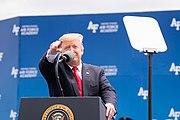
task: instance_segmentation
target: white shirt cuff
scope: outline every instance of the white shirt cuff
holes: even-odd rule
[[[51,63],[54,63],[55,58],[56,58],[59,53],[58,53],[54,55],[48,54],[47,52],[46,56],[47,60]]]

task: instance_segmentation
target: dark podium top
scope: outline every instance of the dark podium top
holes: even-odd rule
[[[107,119],[105,115],[106,108],[105,107],[100,97],[51,97],[49,98],[21,98],[21,100],[19,114],[18,120],[105,120]]]

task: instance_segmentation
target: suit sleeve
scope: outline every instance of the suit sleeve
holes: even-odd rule
[[[117,100],[116,96],[116,92],[114,88],[112,87],[109,81],[106,77],[103,69],[101,69],[99,77],[100,82],[99,80],[100,94],[100,95],[103,101],[103,102],[108,103],[112,103],[115,107],[116,105],[116,101],[117,103],[116,98]]]
[[[47,58],[46,57],[46,53],[41,59],[39,63],[39,68],[41,73],[48,83],[52,80],[55,80],[55,69],[54,68],[55,64],[53,63],[48,62]]]

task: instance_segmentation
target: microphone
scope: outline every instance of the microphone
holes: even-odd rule
[[[68,51],[64,52],[61,56],[60,55],[59,62],[69,62],[73,60],[74,58],[74,53],[70,51]]]

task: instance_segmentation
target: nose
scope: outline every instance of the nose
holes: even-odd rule
[[[71,50],[73,53],[74,49],[72,45],[70,48],[70,52]]]

